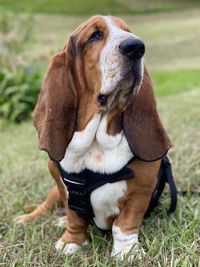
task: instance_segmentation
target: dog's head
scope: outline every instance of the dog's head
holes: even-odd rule
[[[48,151],[50,157],[54,160],[61,160],[64,156],[67,147],[77,127],[77,116],[80,105],[86,99],[85,113],[89,109],[95,112],[107,112],[116,107],[119,112],[123,112],[123,129],[130,147],[135,155],[144,160],[151,161],[162,157],[167,151],[171,145],[168,137],[165,132],[158,116],[151,81],[149,75],[143,63],[143,57],[145,50],[144,43],[136,36],[132,33],[124,21],[114,17],[108,17],[96,16],[79,26],[69,39],[63,50],[53,58],[43,83],[42,88],[34,114],[34,122],[39,134],[39,148]]]

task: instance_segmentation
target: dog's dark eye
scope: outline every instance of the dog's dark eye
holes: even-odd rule
[[[103,32],[99,30],[98,30],[93,33],[92,34],[89,39],[89,43],[90,42],[101,40],[103,39]]]

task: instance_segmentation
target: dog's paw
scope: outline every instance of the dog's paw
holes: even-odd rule
[[[62,251],[62,253],[64,253],[66,255],[70,255],[76,252],[81,249],[81,246],[75,243],[70,243],[68,244],[62,241],[63,240],[58,240],[55,245],[56,250],[58,251]]]
[[[124,260],[125,257],[129,262],[135,260],[133,259],[137,259],[139,260],[143,258],[145,254],[145,253],[138,240],[138,234],[136,233],[129,234],[122,231],[121,230],[119,226],[113,225],[112,230],[114,240],[113,244],[113,248],[111,254],[111,256],[116,258],[116,260]]]
[[[13,219],[13,221],[14,223],[20,225],[25,225],[28,220],[27,217],[27,215],[21,215],[16,217]]]
[[[54,221],[54,226],[56,226],[62,228],[67,228],[68,223],[67,216],[63,216],[59,218],[58,219],[55,223]]]
[[[66,243],[60,239],[60,240],[57,241],[55,245],[55,249],[58,251],[60,251],[66,255],[71,255],[78,251],[79,250],[80,250],[83,245],[87,245],[88,243],[87,239],[83,244],[82,246],[75,243]]]
[[[131,262],[137,259],[137,260],[141,260],[145,255],[146,254],[144,250],[139,243],[132,246],[129,246],[119,250],[113,248],[112,252],[111,253],[111,257],[116,257],[114,258],[118,261],[122,261],[126,258],[128,262]]]

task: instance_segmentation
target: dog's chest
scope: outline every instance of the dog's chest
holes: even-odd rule
[[[61,162],[62,167],[68,172],[73,172],[78,173],[87,168],[88,169],[94,171],[94,172],[107,173],[107,174],[116,172],[122,168],[133,156],[126,139],[122,131],[114,136],[108,135],[106,131],[107,127],[107,118],[105,115],[102,119],[100,114],[96,114],[83,131],[75,132],[73,137],[66,151],[64,159]]]
[[[106,132],[107,124],[107,120],[106,116],[101,119],[100,115],[96,115],[88,124],[84,130],[80,132],[75,132],[75,133],[66,151],[64,159],[61,162],[61,166],[68,172],[74,172],[78,173],[87,168],[95,172],[111,174],[118,171],[123,168],[132,157],[133,156],[123,132],[119,133],[114,136],[108,135]],[[119,209],[118,200],[123,196],[126,191],[126,181],[120,181],[115,183],[107,183],[93,191],[90,198],[94,213],[94,220],[97,226],[102,229],[108,229],[108,225],[107,220],[109,216],[118,215],[119,213]]]

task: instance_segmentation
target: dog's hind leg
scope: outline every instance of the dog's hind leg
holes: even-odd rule
[[[27,214],[18,216],[13,220],[18,224],[23,224],[29,221],[31,221],[40,216],[43,216],[48,214],[54,207],[56,203],[60,202],[60,195],[57,186],[54,186],[49,192],[44,202],[40,204],[31,212]]]

